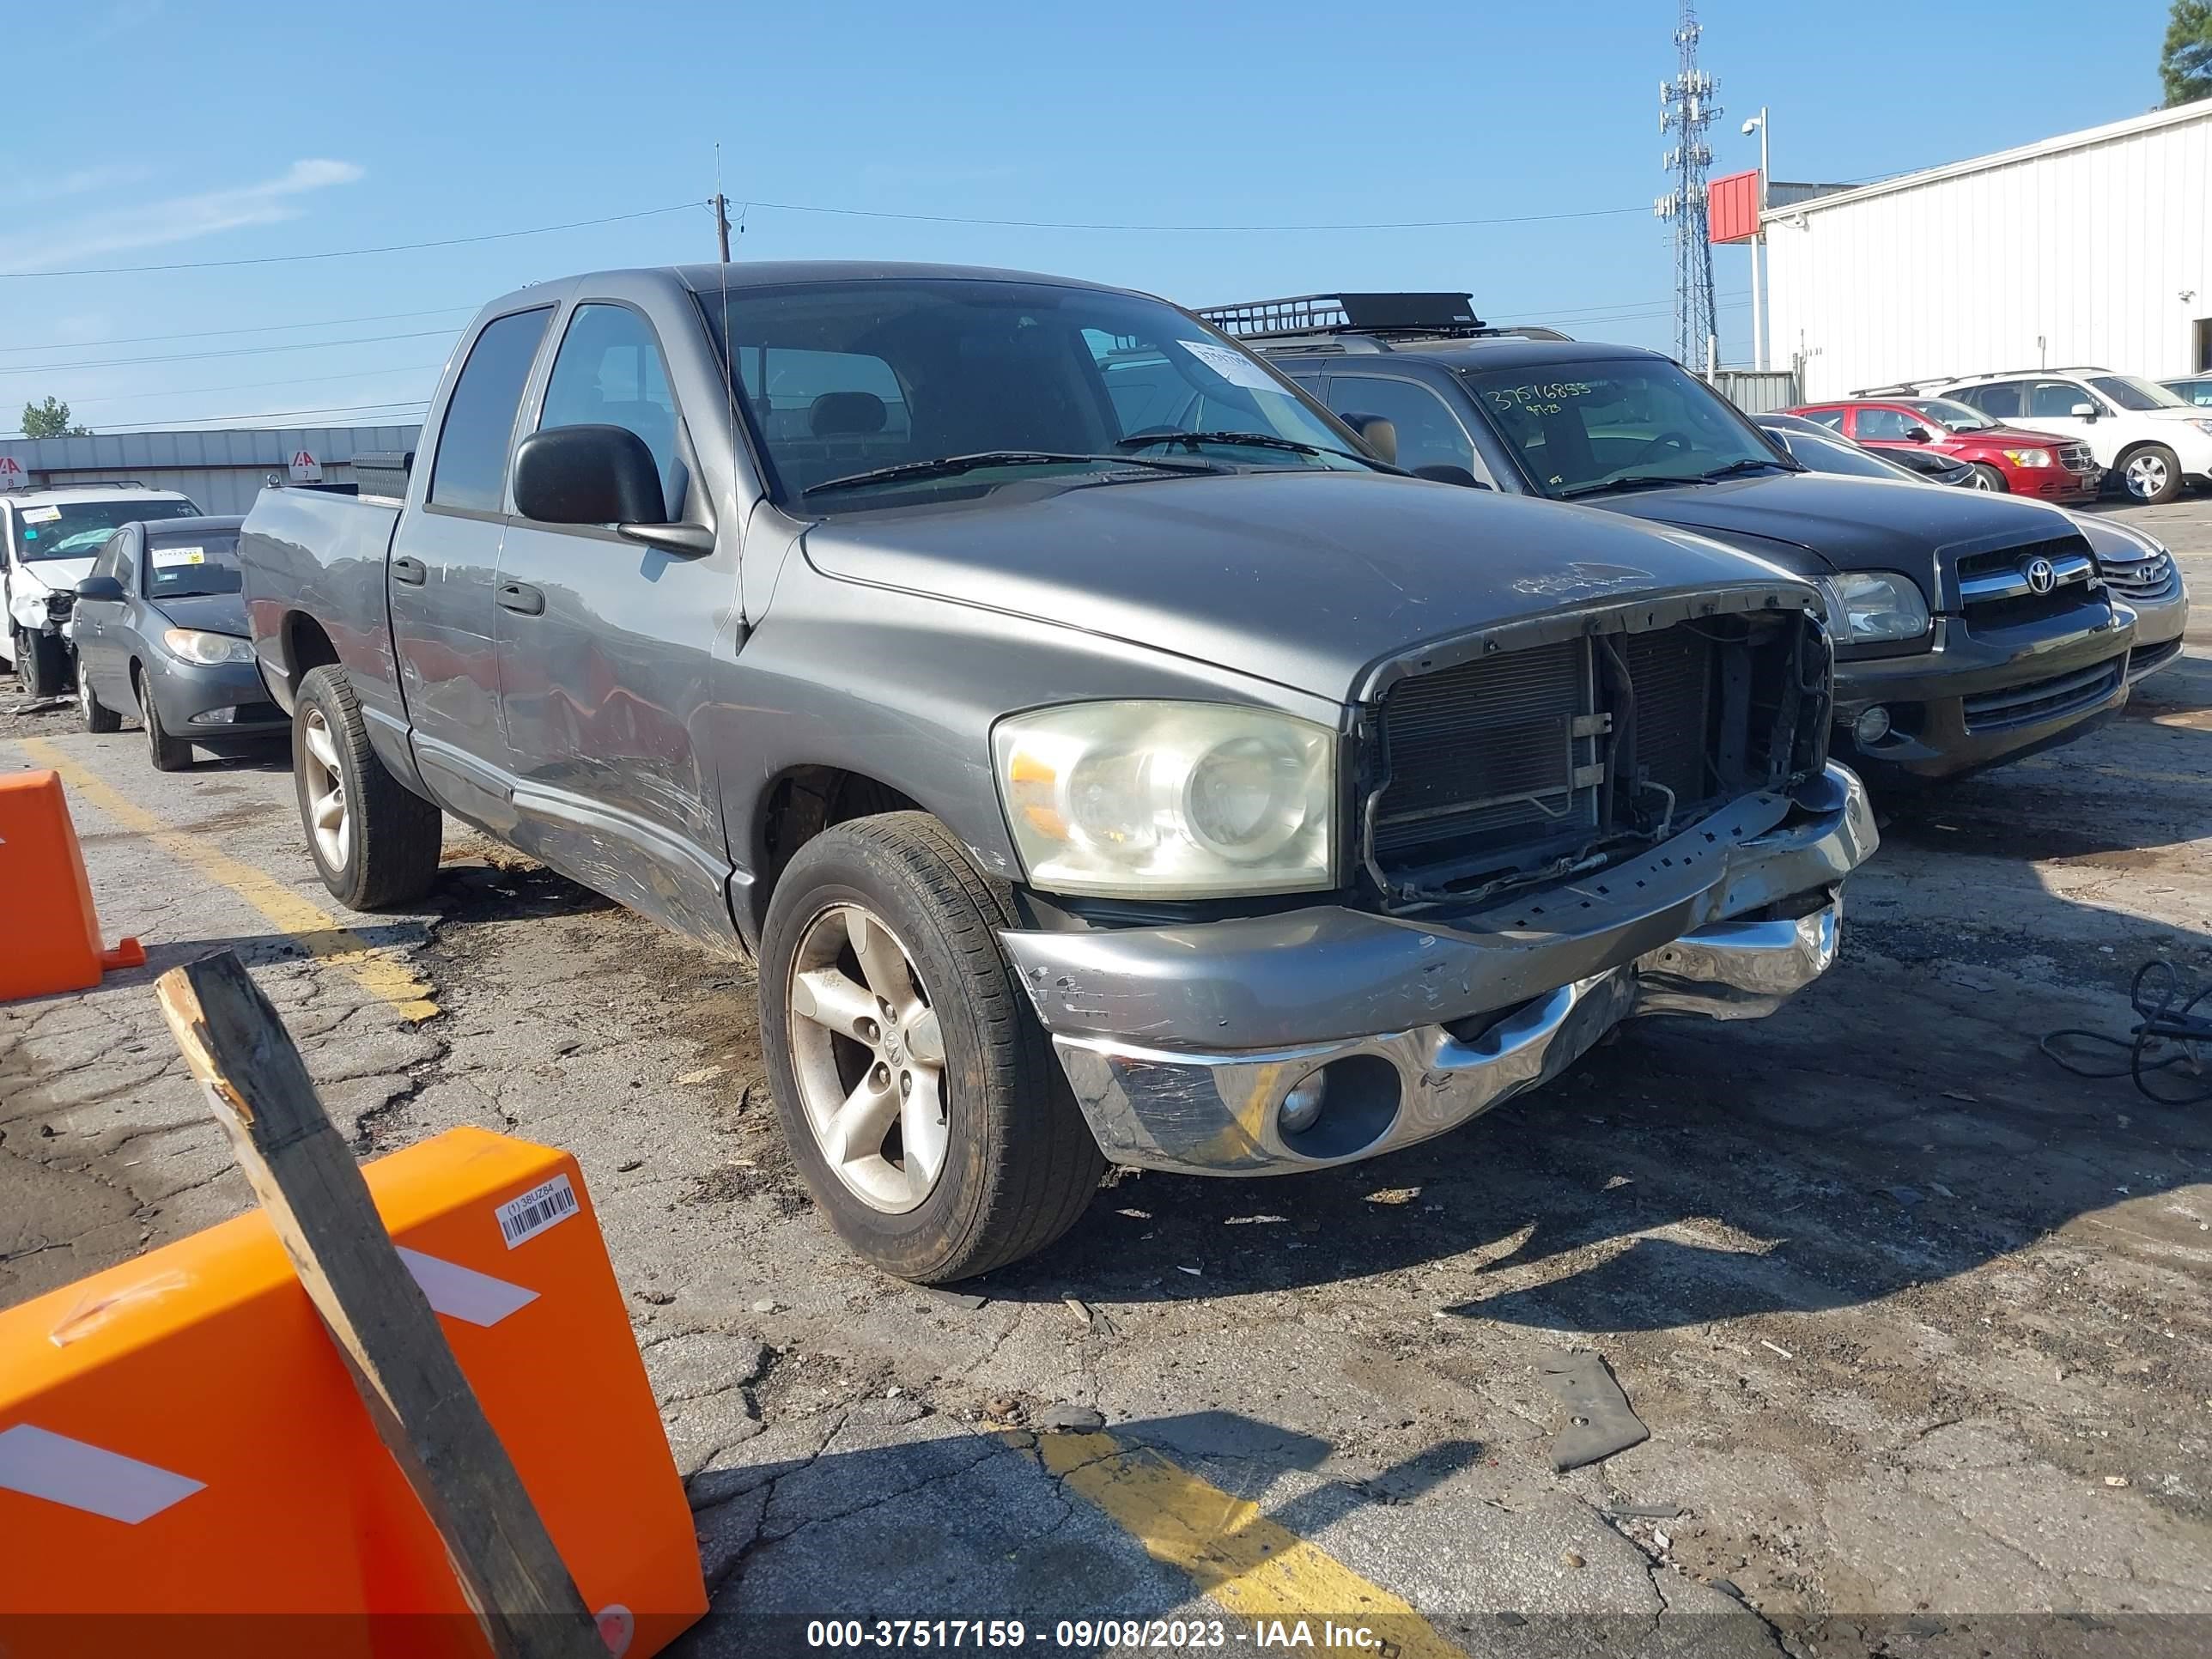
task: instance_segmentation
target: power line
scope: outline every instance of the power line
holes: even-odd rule
[[[255,334],[325,326],[349,326],[368,322],[415,319],[426,316],[475,312],[482,302],[473,301],[465,304],[395,313],[380,313],[343,319],[143,336],[55,343],[0,348],[0,355],[15,355],[40,351],[97,348],[117,345]]]
[[[377,410],[415,411],[410,414],[395,412],[371,423],[375,424],[410,424],[428,410],[427,400],[412,400],[390,403],[322,406],[273,411],[170,417],[159,421],[127,426],[114,433],[91,435],[112,436],[180,425],[190,426],[222,422],[267,422],[293,417]],[[0,434],[0,439],[24,439],[27,435],[21,429]]]
[[[104,402],[152,400],[228,391],[327,383],[331,381],[411,373],[433,373],[443,368],[443,362],[385,367],[331,374],[252,383],[232,383],[218,386],[107,394],[68,400],[70,408]]]
[[[434,330],[221,350],[0,368],[0,375],[38,374],[66,371],[283,353],[398,340],[454,337],[460,331],[457,329]]]
[[[1002,228],[1091,232],[1231,234],[1404,230],[1482,227],[1644,214],[1648,210],[1643,207],[1492,217],[1391,222],[1285,224],[1195,224],[1057,222],[927,214],[773,202],[752,198],[744,203],[741,208],[921,222]]]
[[[399,244],[298,254],[262,256],[231,259],[142,264],[125,266],[0,272],[0,278],[16,279],[166,272],[306,262],[436,248],[529,236],[624,222],[695,210],[702,204],[696,201],[582,221],[506,231]]]

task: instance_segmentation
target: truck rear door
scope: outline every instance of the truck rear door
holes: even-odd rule
[[[498,716],[499,678],[495,641],[495,581],[506,520],[507,471],[517,416],[554,307],[544,305],[491,318],[479,328],[445,400],[428,466],[416,482],[393,542],[387,573],[391,625],[417,764],[440,803],[465,817],[505,833],[513,821],[506,747]]]
[[[735,939],[726,893],[732,866],[720,819],[718,783],[702,735],[711,721],[717,651],[726,659],[738,621],[737,538],[726,534],[713,555],[689,556],[641,545],[599,526],[541,523],[511,517],[501,550],[495,607],[501,708],[514,777],[515,844],[586,884],[696,939],[725,947]],[[668,522],[715,520],[685,430],[678,384],[705,398],[711,361],[696,313],[662,306],[649,291],[634,300],[580,295],[564,318],[535,422],[526,407],[524,428],[615,424],[638,434],[659,464]],[[680,373],[672,376],[670,354],[679,353]]]

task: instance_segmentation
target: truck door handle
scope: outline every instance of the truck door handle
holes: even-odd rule
[[[501,607],[520,615],[533,616],[543,614],[545,608],[545,599],[542,590],[528,584],[514,581],[502,581],[498,585],[497,603]]]
[[[423,585],[427,579],[427,568],[422,560],[404,556],[392,558],[389,563],[392,580],[410,585]]]

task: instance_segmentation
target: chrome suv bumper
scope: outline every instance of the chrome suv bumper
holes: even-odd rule
[[[1730,1019],[1763,1015],[1826,970],[1837,952],[1842,878],[1874,851],[1878,841],[1863,787],[1850,770],[1834,764],[1790,797],[1750,795],[1642,856],[1580,881],[1476,911],[1389,917],[1332,906],[1188,927],[1001,933],[1102,1149],[1120,1164],[1214,1175],[1270,1175],[1362,1159],[1438,1134],[1558,1074],[1623,1019],[1660,1012]]]

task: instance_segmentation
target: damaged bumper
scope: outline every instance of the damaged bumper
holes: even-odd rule
[[[1878,842],[1863,787],[1850,770],[1832,765],[1789,798],[1754,793],[1641,856],[1577,882],[1474,911],[1391,917],[1332,906],[1186,927],[1001,933],[1103,1150],[1115,1163],[1206,1174],[1268,1175],[1364,1158],[1440,1133],[1558,1074],[1613,1026],[1635,1014],[1675,1013],[1726,1018],[1761,1016],[1826,969],[1837,950],[1840,881]],[[1284,1110],[1294,1089],[1309,1108],[1319,1073],[1320,1111]]]

